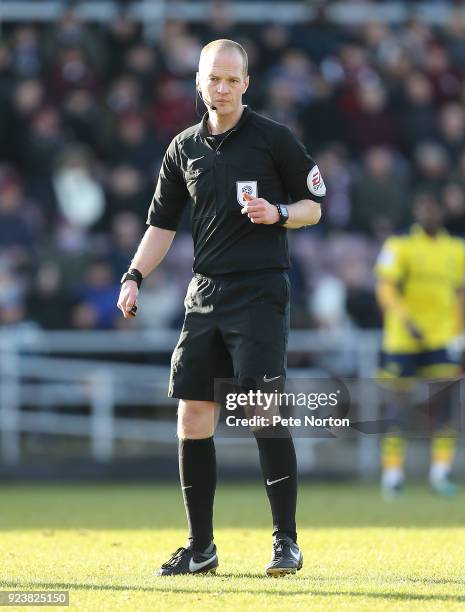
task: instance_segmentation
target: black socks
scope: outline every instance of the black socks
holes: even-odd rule
[[[213,437],[202,439],[179,439],[179,471],[189,529],[189,538],[195,551],[201,552],[208,548],[213,539],[213,507],[216,484],[216,457]],[[273,521],[273,537],[279,532],[297,540],[295,519],[297,495],[297,466],[293,440],[287,428],[280,425],[263,429],[254,433],[257,442],[263,477],[271,509]]]
[[[216,457],[213,437],[202,439],[179,439],[179,468],[180,478],[188,522],[189,538],[195,551],[203,552],[213,541],[213,506],[216,484]]]
[[[296,512],[297,492],[297,467],[295,450],[293,440],[287,428],[279,426],[268,427],[254,432],[258,447],[261,467],[266,490],[271,508],[273,520],[273,537],[278,533],[285,534],[297,541],[295,516]]]

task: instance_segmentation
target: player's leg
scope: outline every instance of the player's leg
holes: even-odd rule
[[[385,424],[385,430],[382,437],[380,450],[381,466],[381,490],[384,497],[388,499],[396,497],[402,490],[405,478],[405,453],[406,449],[405,434],[410,413],[411,396],[414,385],[414,376],[417,364],[417,356],[413,354],[393,354],[383,353],[380,374],[380,384],[382,385],[384,400],[383,420]]]
[[[422,377],[428,381],[430,389],[429,406],[429,414],[432,429],[431,460],[429,475],[429,479],[431,486],[436,493],[446,496],[454,495],[457,491],[457,487],[450,479],[455,453],[457,435],[453,423],[454,406],[459,405],[460,400],[457,380],[460,375],[460,367],[444,348],[424,354],[420,371]]]
[[[251,279],[232,282],[224,290],[226,300],[229,294],[235,307],[223,320],[221,331],[232,358],[235,378],[242,390],[247,392],[251,389],[269,393],[283,390],[286,373],[286,358],[289,323],[289,310],[288,306],[289,288],[287,276],[280,272],[271,274],[255,275]],[[273,558],[266,571],[271,575],[293,573],[302,566],[302,555],[297,544],[296,520],[297,484],[297,465],[293,440],[288,429],[279,424],[258,429],[253,432],[256,438],[265,488],[270,504],[273,522]],[[264,411],[254,406],[253,411],[260,416]],[[251,417],[251,406],[246,415]]]
[[[402,491],[405,479],[405,455],[406,451],[405,430],[405,423],[408,415],[409,399],[409,394],[395,393],[390,392],[390,401],[385,407],[385,415],[384,420],[390,422],[390,427],[384,434],[381,441],[381,489],[384,497],[389,498],[395,497]]]
[[[220,406],[216,403],[209,401],[198,401],[180,400],[178,410],[177,434],[178,439],[179,473],[188,526],[188,545],[177,550],[169,560],[162,567],[157,575],[172,575],[214,572],[218,565],[217,549],[213,541],[213,510],[216,485],[216,455],[213,435],[219,418]]]
[[[178,344],[173,354],[169,394],[180,399],[178,410],[179,466],[181,483],[189,530],[189,544],[176,551],[168,562],[162,566],[159,575],[202,573],[216,570],[218,563],[213,537],[212,515],[216,483],[216,456],[213,436],[219,415],[219,405],[214,402],[214,378],[232,376],[232,365],[222,339],[215,326],[213,305],[216,293],[216,285],[211,281],[193,278],[186,299],[186,317]]]
[[[213,437],[219,414],[219,405],[213,402],[180,400],[178,411],[179,467],[180,478],[189,531],[189,542],[187,546],[179,548],[160,570],[158,575],[177,575],[215,572],[218,565],[218,559],[216,547],[213,541],[213,508],[216,483],[216,461]]]
[[[180,478],[189,531],[189,540],[194,550],[202,553],[213,543],[213,508],[216,485],[216,458],[213,434],[218,420],[220,408],[218,404],[211,402],[180,400],[178,411],[179,468]]]
[[[273,522],[273,543],[272,558],[266,569],[267,574],[273,576],[281,576],[301,569],[303,561],[303,556],[297,543],[296,519],[297,491],[297,466],[294,442],[289,430],[281,425],[277,425],[258,429],[253,432],[257,442],[260,462],[264,484],[271,510]]]

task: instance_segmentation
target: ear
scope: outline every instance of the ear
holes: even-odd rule
[[[247,76],[244,80],[243,91],[242,93],[244,94],[247,90],[249,85],[249,76]]]
[[[196,88],[198,92],[200,89],[199,77],[199,73],[197,71],[196,74]]]

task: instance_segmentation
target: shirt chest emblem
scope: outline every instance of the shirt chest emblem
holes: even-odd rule
[[[237,201],[240,206],[244,206],[248,201],[244,197],[247,195],[254,199],[258,197],[257,186],[257,181],[236,181],[236,187]]]

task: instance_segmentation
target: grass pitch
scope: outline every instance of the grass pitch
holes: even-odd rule
[[[465,603],[465,493],[450,501],[434,497],[426,487],[414,486],[407,489],[404,499],[391,504],[380,500],[377,488],[363,485],[319,485],[301,484],[298,511],[299,542],[304,552],[304,568],[294,576],[278,579],[267,578],[263,572],[271,551],[269,508],[264,489],[256,484],[219,484],[215,509],[215,537],[219,552],[220,566],[216,576],[195,576],[155,579],[154,572],[186,538],[184,511],[178,487],[164,484],[149,486],[106,485],[0,486],[0,590],[70,590],[70,608],[81,610],[117,611],[162,610],[280,610],[459,610]]]

